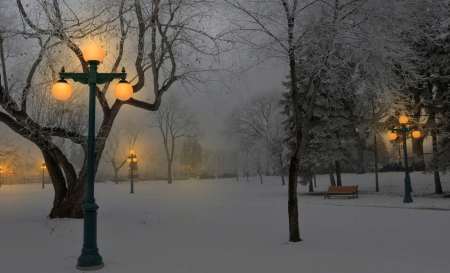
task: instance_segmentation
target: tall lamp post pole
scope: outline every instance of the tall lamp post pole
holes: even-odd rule
[[[130,150],[130,154],[127,160],[127,162],[130,162],[130,166],[131,182],[131,188],[130,193],[134,194],[134,172],[133,174],[134,167],[134,163],[135,165],[137,161],[137,157],[134,151],[135,150]]]
[[[412,203],[413,201],[411,194],[412,189],[410,175],[409,176],[408,160],[406,140],[406,133],[412,131],[412,136],[417,139],[422,134],[418,131],[416,126],[411,127],[407,127],[406,124],[408,122],[408,118],[405,116],[400,116],[399,121],[402,125],[402,127],[398,129],[392,128],[389,137],[391,140],[395,140],[397,137],[397,132],[402,134],[403,146],[404,154],[405,176],[404,183],[405,181],[405,196],[403,202],[406,203]]]
[[[88,44],[83,51],[83,58],[88,62],[89,68],[89,72],[85,73],[66,73],[63,67],[59,74],[61,79],[52,86],[52,93],[55,98],[59,100],[65,100],[69,98],[72,92],[72,89],[65,79],[72,79],[83,84],[89,84],[89,113],[88,136],[87,173],[87,193],[85,203],[83,207],[84,217],[84,227],[83,246],[76,268],[84,271],[97,270],[103,268],[104,264],[98,250],[97,243],[97,211],[99,207],[95,202],[94,194],[95,162],[95,113],[96,85],[110,82],[115,79],[121,79],[114,89],[114,93],[119,100],[128,100],[133,95],[133,90],[130,84],[125,80],[126,76],[124,67],[121,73],[97,73],[98,66],[105,56],[105,52],[101,46],[96,44]]]
[[[13,173],[11,170],[8,174],[9,178],[10,185],[11,187],[11,180]]]
[[[45,178],[44,174],[44,171],[46,167],[46,165],[44,161],[43,161],[41,166],[42,172],[42,189],[44,189],[44,176]]]

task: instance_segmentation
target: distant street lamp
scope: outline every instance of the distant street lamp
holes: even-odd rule
[[[133,91],[132,86],[125,80],[126,75],[124,67],[121,73],[97,73],[98,64],[103,61],[105,54],[104,50],[100,45],[94,44],[88,44],[83,51],[83,58],[89,63],[89,72],[85,73],[65,73],[64,66],[59,74],[61,79],[52,86],[52,93],[55,98],[59,100],[66,100],[72,95],[72,89],[65,79],[72,79],[83,84],[89,84],[90,88],[89,95],[89,114],[88,137],[87,176],[87,195],[85,205],[83,206],[84,218],[84,232],[82,253],[78,258],[77,269],[86,271],[91,270],[97,270],[103,268],[104,264],[98,250],[97,243],[97,211],[99,207],[95,202],[94,192],[95,131],[95,122],[96,84],[104,84],[110,82],[115,79],[121,79],[114,89],[114,93],[119,100],[125,101],[131,98]]]
[[[389,134],[389,138],[394,141],[397,137],[397,132],[401,133],[402,135],[404,155],[405,175],[405,180],[404,178],[405,186],[405,196],[403,202],[406,203],[411,203],[414,201],[413,200],[410,193],[411,193],[412,189],[411,183],[408,166],[408,159],[406,141],[406,133],[412,131],[411,135],[415,138],[419,138],[421,134],[420,131],[418,131],[416,126],[408,127],[406,127],[406,123],[408,122],[408,118],[405,116],[401,116],[398,121],[402,124],[402,128],[397,129],[393,128],[391,128],[391,133]]]
[[[44,189],[44,171],[46,167],[45,161],[42,161],[41,170],[42,168],[42,189]]]
[[[131,188],[130,193],[134,194],[134,186],[133,182],[134,182],[133,178],[134,178],[133,170],[135,169],[135,165],[137,165],[137,160],[138,160],[136,155],[134,151],[135,150],[130,150],[130,154],[127,159],[127,163],[128,161],[130,163],[131,183]]]

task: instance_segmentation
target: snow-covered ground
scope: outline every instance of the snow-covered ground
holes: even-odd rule
[[[188,180],[176,181],[171,186],[164,181],[139,182],[135,184],[135,194],[129,194],[130,184],[99,183],[95,185],[96,201],[100,207],[98,215],[98,244],[105,266],[100,272],[214,273],[339,272],[428,272],[433,273],[450,272],[448,260],[450,241],[450,198],[442,198],[433,194],[433,177],[417,173],[412,174],[414,204],[403,204],[403,173],[380,173],[380,193],[374,193],[374,174],[343,174],[343,185],[359,185],[361,192],[358,199],[336,198],[324,200],[322,196],[306,195],[308,188],[299,185],[299,211],[300,231],[303,242],[295,243],[288,242],[287,186],[281,186],[281,177],[264,177],[264,184],[260,184],[259,177],[251,177],[248,184],[245,179]],[[42,272],[49,273],[80,272],[74,268],[82,246],[82,220],[46,218],[52,203],[53,191],[50,184],[42,191],[40,184],[11,186],[3,184],[0,189],[0,273],[27,273]],[[318,176],[316,192],[323,191],[329,184],[328,176]],[[444,191],[450,192],[450,176],[441,176]]]

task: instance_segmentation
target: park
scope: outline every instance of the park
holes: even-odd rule
[[[199,272],[445,272],[449,202],[450,138],[449,33],[450,3],[445,0],[284,0],[262,1],[230,0],[0,0],[0,231],[0,267],[8,272]]]

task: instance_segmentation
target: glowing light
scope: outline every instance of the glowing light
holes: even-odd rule
[[[52,86],[52,90],[51,91],[54,97],[58,100],[62,100],[62,101],[66,100],[70,97],[72,93],[72,89],[70,85],[65,80],[61,79]]]
[[[397,139],[397,133],[393,132],[389,133],[389,138],[390,140],[394,140]]]
[[[421,132],[417,130],[413,130],[415,131],[412,131],[412,136],[415,138],[419,138],[421,136]]]
[[[105,54],[105,52],[102,46],[99,45],[94,43],[92,43],[87,45],[86,45],[83,50],[83,58],[87,61],[95,61],[102,62],[104,58]]]
[[[114,91],[114,93],[117,99],[122,100],[120,101],[125,101],[129,100],[132,97],[133,93],[133,89],[131,85],[131,84],[124,80],[122,80],[115,86]]]
[[[402,116],[399,118],[399,122],[402,124],[404,124],[408,123],[408,117],[404,116]]]

